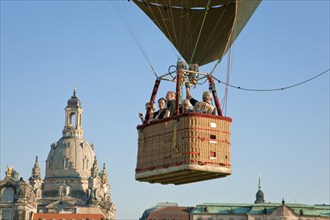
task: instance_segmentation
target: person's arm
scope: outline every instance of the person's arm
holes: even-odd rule
[[[186,98],[189,100],[193,98],[191,94],[189,83],[188,82],[185,84],[186,88]]]
[[[192,106],[196,106],[194,105],[199,101],[197,100],[192,97],[190,100],[189,100]]]
[[[216,115],[216,108],[214,108],[212,112],[212,115]]]
[[[148,123],[149,122],[154,120],[154,112],[152,108],[149,115]]]
[[[144,117],[143,113],[139,113],[139,119],[140,117],[142,124],[144,121]]]
[[[168,109],[167,108],[164,118],[170,117],[170,110]]]
[[[184,84],[186,85],[186,97],[190,102],[193,107],[195,106],[195,104],[199,101],[197,100],[192,97],[189,85],[189,83]]]
[[[173,107],[172,105],[173,105],[172,101],[170,100],[167,101],[167,105],[166,108],[167,106],[166,112],[164,117],[166,118],[171,116],[171,111]]]

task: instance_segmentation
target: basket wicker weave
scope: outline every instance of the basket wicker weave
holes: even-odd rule
[[[161,120],[153,121],[147,125],[137,127],[138,131],[138,152],[135,178],[139,181],[143,181],[152,183],[171,184],[183,184],[211,179],[224,177],[231,174],[230,149],[230,130],[231,118],[197,113],[186,113]]]

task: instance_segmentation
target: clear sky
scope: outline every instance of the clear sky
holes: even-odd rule
[[[12,165],[26,181],[30,176],[35,156],[39,156],[43,177],[45,170],[45,163],[51,144],[61,138],[64,125],[64,109],[75,85],[84,110],[83,117],[83,127],[87,141],[94,144],[99,166],[106,163],[111,189],[111,197],[117,208],[117,219],[136,219],[142,215],[143,211],[159,202],[176,202],[182,206],[193,206],[205,202],[253,203],[258,189],[258,176],[262,176],[262,188],[267,202],[280,202],[283,198],[289,203],[318,204],[329,203],[329,72],[310,82],[287,90],[274,92],[249,92],[230,88],[226,115],[232,118],[232,176],[225,178],[178,186],[143,183],[135,181],[134,175],[136,161],[138,112],[144,111],[144,104],[149,99],[155,78],[148,63],[115,9],[122,14],[127,10],[129,24],[136,28],[135,35],[144,42],[143,50],[158,74],[166,73],[169,66],[175,64],[177,59],[169,42],[146,16],[130,1],[7,1],[1,0],[1,180],[5,175],[6,165]],[[236,41],[233,48],[231,84],[248,88],[263,89],[284,87],[303,81],[329,69],[329,1],[276,1],[264,0]],[[213,74],[224,81],[227,70],[227,57]],[[163,96],[167,90],[174,90],[174,84],[161,83],[159,94]],[[198,98],[208,86],[204,85],[191,92]],[[222,97],[224,88],[222,84],[217,84],[218,94]],[[200,69],[205,72],[212,70],[213,64]]]

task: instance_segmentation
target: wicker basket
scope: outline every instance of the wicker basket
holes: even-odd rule
[[[197,113],[185,113],[180,115],[160,120],[154,121],[147,125],[137,127],[138,131],[138,150],[136,172],[135,176],[136,180],[153,183],[170,184],[182,184],[224,177],[231,174],[230,149],[230,130],[231,118]]]

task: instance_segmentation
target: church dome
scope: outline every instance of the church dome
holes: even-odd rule
[[[93,163],[95,155],[93,149],[84,138],[80,137],[63,137],[55,143],[51,145],[51,150],[49,153],[47,160],[46,174],[46,178],[53,177],[73,177],[88,178],[90,174],[90,170]]]
[[[84,137],[84,133],[82,127],[82,115],[83,111],[80,101],[76,95],[76,87],[73,94],[67,102],[65,110],[65,123],[61,138],[56,142],[51,144],[51,148],[46,161],[46,175],[40,188],[42,188],[42,196],[40,192],[38,203],[38,210],[44,212],[58,212],[62,211],[69,212],[74,212],[80,207],[88,209],[98,210],[104,213],[110,219],[114,219],[115,207],[110,198],[110,186],[108,182],[108,177],[105,170],[105,163],[102,170],[99,174],[98,169],[98,163],[94,151],[94,145],[88,143]],[[30,182],[36,185],[42,181],[38,178],[40,175],[40,169],[38,169],[37,158],[36,162]]]
[[[82,122],[82,116],[83,110],[81,107],[80,101],[76,95],[76,90],[75,88],[72,97],[67,101],[67,105],[65,109],[65,125],[62,132],[63,136],[55,143],[52,144],[46,163],[46,174],[44,182],[44,189],[43,196],[50,197],[67,195],[82,199],[87,198],[88,183],[88,179],[91,173],[91,169],[95,159],[94,146],[89,144],[85,139],[83,135]]]

